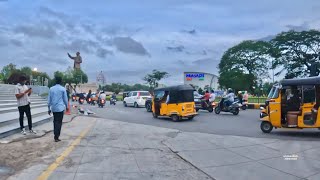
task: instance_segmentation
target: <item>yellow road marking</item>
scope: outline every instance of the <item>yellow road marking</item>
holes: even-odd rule
[[[77,139],[73,141],[71,145],[58,157],[47,169],[47,170],[42,173],[37,179],[38,180],[47,180],[49,177],[53,172],[60,164],[73,150],[81,141],[82,138],[88,133],[91,128],[92,127],[89,127],[81,132]]]

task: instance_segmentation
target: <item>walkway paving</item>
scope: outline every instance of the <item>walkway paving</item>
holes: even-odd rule
[[[127,123],[105,119],[99,119],[87,117],[78,117],[64,127],[62,134],[63,146],[47,156],[41,158],[40,162],[10,177],[9,179],[35,179],[45,172],[49,174],[48,179],[80,180],[85,179],[108,179],[153,180],[166,179],[200,180],[204,179],[239,180],[284,180],[308,179],[313,180],[320,179],[320,141],[296,141],[241,137],[235,136],[222,136],[209,134],[182,132],[175,130],[144,125]],[[88,134],[82,138],[80,142],[68,156],[61,156],[70,147],[83,131],[90,127]],[[60,155],[62,160],[56,168],[48,168]]]

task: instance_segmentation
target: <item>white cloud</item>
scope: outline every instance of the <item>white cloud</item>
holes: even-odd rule
[[[168,71],[172,76],[163,81],[167,83],[181,82],[183,71],[205,71],[213,73],[217,73],[216,67],[223,52],[233,45],[247,39],[259,39],[277,34],[282,31],[294,28],[317,28],[320,24],[320,12],[315,10],[320,9],[320,2],[309,0],[303,1],[293,0],[275,1],[277,0],[263,1],[246,0],[240,1],[227,0],[221,1],[203,0],[199,1],[189,0],[179,1],[175,0],[145,1],[130,0],[118,2],[90,1],[80,0],[75,3],[75,1],[45,1],[35,0],[34,3],[22,3],[14,0],[0,3],[0,53],[2,57],[0,66],[13,62],[19,65],[37,67],[51,74],[57,70],[63,70],[72,65],[66,54],[68,52],[73,53],[80,51],[84,61],[82,67],[89,75],[90,80],[94,81],[96,74],[102,70],[107,73],[107,81],[140,82],[147,70],[160,69]]]

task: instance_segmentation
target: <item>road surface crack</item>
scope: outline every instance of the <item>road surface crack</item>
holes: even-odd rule
[[[182,157],[182,156],[178,154],[178,151],[174,151],[174,150],[170,148],[172,147],[167,146],[164,142],[168,140],[169,139],[166,139],[160,142],[165,146],[180,159],[182,160],[193,167],[207,176],[212,180],[215,180],[215,178],[214,178],[210,175],[201,169],[199,168],[195,165],[186,159]]]

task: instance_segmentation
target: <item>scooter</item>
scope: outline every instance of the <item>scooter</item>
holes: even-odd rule
[[[110,105],[116,105],[117,100],[113,98],[111,98],[110,101]]]
[[[76,98],[76,96],[74,95],[72,95],[72,102],[77,101]]]
[[[94,100],[92,98],[88,98],[88,99],[87,103],[94,106],[95,104]]]
[[[84,99],[82,98],[79,99],[79,104],[83,104],[84,103]]]
[[[99,107],[103,108],[105,104],[105,99],[100,99],[98,102],[98,107]]]
[[[197,112],[201,109],[202,110],[206,110],[211,113],[212,113],[216,105],[215,102],[213,102],[208,104],[205,102],[206,101],[202,99],[201,102],[202,100],[201,104],[201,108],[197,108],[196,110]]]
[[[235,98],[235,102],[237,102],[241,104],[242,105],[241,108],[242,110],[246,110],[248,105],[247,101],[245,100],[240,101],[239,98]]]
[[[248,102],[244,100],[243,99],[241,109],[244,110],[246,110],[248,106]]]
[[[225,103],[225,98],[222,98],[218,104],[215,108],[215,112],[216,114],[220,114],[221,110],[223,112],[229,112],[233,114],[234,115],[238,115],[241,107],[242,105],[238,102],[236,101],[231,105],[227,107],[225,106],[224,101]]]

